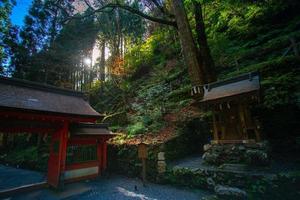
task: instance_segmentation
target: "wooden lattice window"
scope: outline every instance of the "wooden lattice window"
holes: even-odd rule
[[[97,159],[97,146],[95,145],[71,145],[73,146],[68,146],[67,150],[67,154],[66,163],[69,164],[87,162],[92,161],[96,161]]]

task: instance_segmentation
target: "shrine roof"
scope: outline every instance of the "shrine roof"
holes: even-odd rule
[[[74,135],[83,136],[81,135],[87,136],[85,135],[93,136],[97,136],[101,135],[108,136],[113,136],[117,135],[113,133],[108,129],[108,125],[106,124],[102,124],[84,123],[78,123],[80,124],[75,124],[72,126],[71,127],[71,134]]]
[[[92,108],[86,100],[84,93],[60,88],[44,84],[23,80],[11,78],[3,77],[0,76],[0,108],[5,109],[13,109],[33,111],[41,112],[46,113],[70,115],[74,115],[82,117],[101,117],[101,115]]]
[[[202,100],[199,102],[205,102],[218,100],[223,99],[231,98],[235,96],[237,96],[249,94],[254,94],[257,96],[260,89],[260,78],[258,73],[256,72],[251,72],[253,73],[249,73],[241,75],[236,77],[213,83],[207,84],[203,86],[204,91],[204,95]]]

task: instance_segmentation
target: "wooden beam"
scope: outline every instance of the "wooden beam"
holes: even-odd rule
[[[9,111],[5,110],[7,111],[0,111],[0,118],[3,119],[20,119],[25,120],[44,121],[48,121],[53,122],[57,121],[64,122],[62,121],[75,122],[95,122],[97,119],[97,117],[83,117],[71,115],[66,115],[66,116],[54,114],[46,113],[48,114],[34,113],[26,111]]]
[[[80,169],[85,168],[98,166],[98,161],[96,160],[94,161],[90,161],[79,163],[75,163],[67,165],[66,164],[65,170],[69,170]]]

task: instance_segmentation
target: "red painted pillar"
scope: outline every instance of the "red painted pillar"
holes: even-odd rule
[[[56,188],[58,187],[60,182],[62,182],[63,177],[61,175],[65,170],[66,152],[67,148],[68,132],[69,125],[68,122],[64,122],[62,128],[52,134],[51,141],[50,149],[50,153],[48,163],[48,171],[47,178],[48,184]]]
[[[107,168],[107,145],[106,141],[103,141],[102,145],[102,149],[103,153],[102,151],[103,159],[102,158],[103,162],[101,163],[103,163],[102,167],[103,171]]]
[[[63,129],[62,127],[61,140],[62,140],[61,145],[61,156],[60,160],[61,158],[60,167],[61,165],[60,169],[60,173],[62,177],[61,178],[62,180],[60,181],[63,181],[63,175],[65,171],[66,163],[67,147],[68,140],[69,124],[68,122],[64,122]]]
[[[97,144],[97,150],[98,164],[99,169],[98,171],[98,175],[101,175],[102,169],[102,161],[103,163],[102,156],[102,143],[100,140]]]

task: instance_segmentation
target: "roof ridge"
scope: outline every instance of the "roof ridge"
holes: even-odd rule
[[[68,89],[62,88],[47,84],[30,81],[22,79],[7,77],[0,75],[0,84],[2,83],[12,85],[28,88],[45,91],[62,94],[64,95],[75,96],[84,98],[85,96],[84,92],[77,91]]]
[[[255,72],[252,72],[246,73],[233,77],[222,80],[220,80],[215,82],[209,83],[204,85],[204,87],[210,90],[212,88],[213,88],[236,82],[245,80],[249,79],[251,81],[253,77],[258,76],[259,78],[259,74],[256,70]]]

